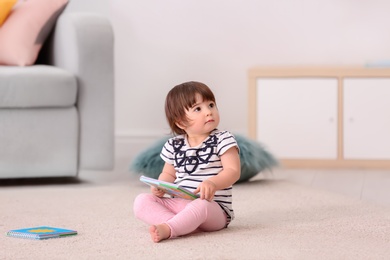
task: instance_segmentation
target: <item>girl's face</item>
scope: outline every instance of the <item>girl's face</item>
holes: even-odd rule
[[[189,120],[187,124],[179,126],[190,136],[199,135],[203,135],[208,136],[211,131],[218,127],[220,119],[218,110],[216,104],[212,101],[204,101],[200,94],[196,94],[196,101],[194,105],[186,111],[186,115]]]

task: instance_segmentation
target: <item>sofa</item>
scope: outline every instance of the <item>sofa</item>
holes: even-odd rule
[[[108,19],[97,14],[69,13],[64,12],[58,18],[53,30],[43,45],[36,63],[31,66],[8,66],[0,65],[0,179],[12,178],[59,177],[77,176],[81,170],[109,170],[113,168],[114,160],[114,76],[113,53],[113,30]]]

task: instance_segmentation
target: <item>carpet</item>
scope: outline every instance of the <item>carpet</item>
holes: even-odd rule
[[[197,233],[192,235],[164,241],[156,244],[151,241],[147,226],[133,217],[132,206],[135,196],[140,193],[149,191],[149,187],[133,178],[120,182],[95,184],[86,182],[70,182],[65,184],[27,185],[10,185],[0,186],[0,259],[167,259],[390,259],[390,209],[372,205],[340,195],[318,190],[279,180],[264,180],[259,177],[252,181],[234,185],[234,207],[237,217],[226,230],[209,233]],[[78,230],[77,236],[39,241],[7,237],[7,230],[36,226],[45,225]]]

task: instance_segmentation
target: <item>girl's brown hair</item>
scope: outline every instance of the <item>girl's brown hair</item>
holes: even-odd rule
[[[215,98],[213,93],[208,86],[202,83],[198,82],[190,81],[192,82],[186,82],[176,86],[169,91],[166,98],[165,103],[165,112],[168,123],[174,135],[175,134],[185,134],[185,131],[177,126],[176,123],[185,124],[189,122],[188,118],[186,116],[186,111],[193,106],[196,102],[196,94],[200,95],[204,101],[212,101],[216,104]]]

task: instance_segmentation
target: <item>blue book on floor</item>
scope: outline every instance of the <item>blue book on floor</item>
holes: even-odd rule
[[[53,238],[57,238],[75,235],[77,235],[77,231],[73,230],[66,229],[46,226],[41,226],[37,227],[27,228],[11,230],[7,232],[7,236],[21,238],[40,240],[45,239]]]

